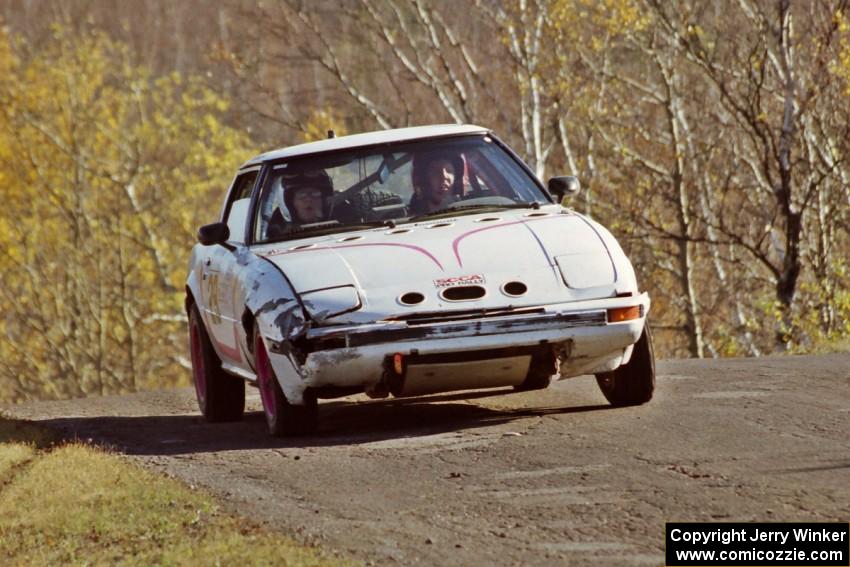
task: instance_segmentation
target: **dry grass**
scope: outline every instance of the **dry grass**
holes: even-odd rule
[[[819,342],[806,351],[807,354],[826,354],[850,352],[850,338],[844,338],[829,340],[824,340]]]
[[[323,556],[317,551],[224,513],[208,494],[191,490],[181,483],[139,468],[119,456],[82,444],[50,445],[50,436],[32,427],[0,419],[0,565],[48,565],[52,564],[107,565],[330,565],[341,563]]]

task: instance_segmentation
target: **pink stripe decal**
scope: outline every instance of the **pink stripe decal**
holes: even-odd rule
[[[452,246],[455,257],[457,260],[460,267],[463,267],[463,263],[458,251],[461,240],[473,234],[485,231],[518,224],[525,224],[529,222],[559,218],[558,214],[550,216],[541,217],[510,222],[506,223],[487,226],[469,231],[458,236],[453,242]],[[543,252],[547,257],[548,262],[548,255],[544,248]],[[538,244],[542,245],[538,239]]]
[[[273,251],[265,256],[283,255],[292,253],[344,248],[377,246],[385,246],[406,248],[411,249],[425,255],[437,265],[441,270],[445,269],[436,257],[422,247],[407,244],[395,243],[364,243],[360,244],[347,244],[332,246],[318,246],[297,250]]]

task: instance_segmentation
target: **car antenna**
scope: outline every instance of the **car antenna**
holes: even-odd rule
[[[328,139],[332,139],[335,138],[335,133],[333,129],[328,129],[327,132],[327,137]]]

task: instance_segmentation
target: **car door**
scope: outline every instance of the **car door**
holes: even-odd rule
[[[202,280],[202,289],[205,293],[205,308],[207,312],[207,328],[222,361],[231,363],[244,368],[247,364],[243,353],[244,337],[240,335],[241,306],[235,306],[236,287],[237,253],[244,250],[249,211],[252,193],[259,173],[259,167],[239,172],[231,187],[221,220],[228,225],[230,233],[228,242],[234,249],[219,245],[212,246],[204,262],[204,272]]]

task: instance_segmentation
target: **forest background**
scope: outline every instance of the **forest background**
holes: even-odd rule
[[[653,297],[652,324],[661,357],[755,356],[849,348],[850,334],[850,11],[847,0],[500,0],[209,0],[0,0],[0,390],[0,401],[66,397],[189,384],[182,282],[197,227],[214,220],[236,166],[258,152],[322,137],[331,128],[340,134],[431,123],[474,123],[490,127],[524,157],[542,180],[557,174],[579,175],[584,190],[570,205],[611,227],[635,265],[640,283]]]

